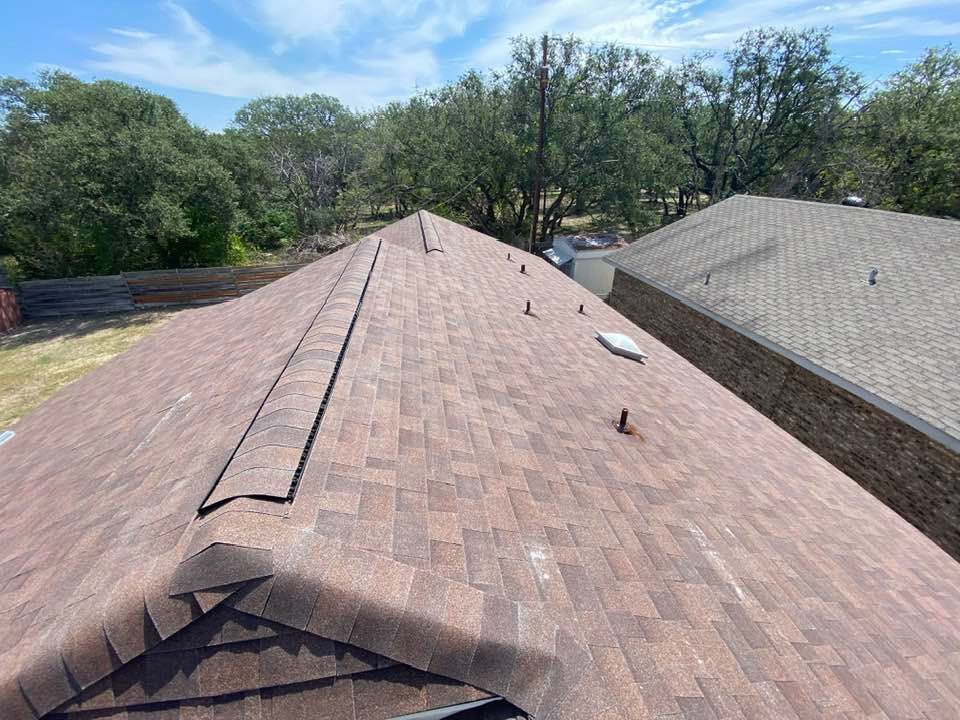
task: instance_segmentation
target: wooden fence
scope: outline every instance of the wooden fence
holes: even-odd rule
[[[16,327],[20,324],[22,318],[20,313],[18,300],[13,286],[10,282],[3,268],[4,267],[0,267],[0,334]]]
[[[20,284],[22,313],[27,318],[55,317],[81,314],[119,312],[168,306],[197,305],[217,303],[247,294],[301,268],[306,264],[249,267],[222,267],[131,272],[118,275],[48,280],[27,281]]]

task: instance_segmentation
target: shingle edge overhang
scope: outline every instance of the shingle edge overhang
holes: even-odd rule
[[[107,597],[91,596],[90,605],[64,619],[62,625],[35,642],[15,673],[0,675],[0,703],[6,720],[33,720],[54,710],[224,602],[237,610],[341,643],[347,643],[417,669],[461,681],[502,698],[536,718],[596,717],[616,704],[586,648],[542,611],[370,552],[348,548],[339,541],[287,525],[284,518],[231,510],[199,521],[186,544],[158,559],[144,576],[131,578]],[[443,598],[449,611],[441,621],[433,615],[423,596]],[[239,544],[241,537],[248,537],[255,526],[254,547]]]
[[[619,262],[614,255],[603,260],[626,274],[664,293],[699,313],[744,336],[767,349],[784,357],[792,362],[878,408],[910,426],[954,452],[960,452],[960,440],[895,404],[763,336],[756,333],[734,322],[661,283],[650,278]]]

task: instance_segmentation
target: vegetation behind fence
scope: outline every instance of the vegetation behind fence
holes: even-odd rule
[[[166,306],[199,305],[217,303],[247,294],[305,266],[305,264],[287,264],[283,265],[252,267],[220,267],[131,272],[115,275],[29,281],[20,283],[21,308],[25,318],[39,318],[91,313],[121,312]]]

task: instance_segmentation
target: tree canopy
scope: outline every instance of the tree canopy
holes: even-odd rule
[[[37,84],[7,79],[0,85],[4,122],[0,137],[3,159],[0,181],[0,230],[4,244],[29,275],[41,277],[114,272],[118,270],[214,264],[228,260],[237,191],[228,171],[208,152],[208,139],[185,120],[171,100],[122,83],[107,81],[85,83],[62,73],[43,74]]]
[[[212,134],[192,126],[169,99],[117,81],[85,82],[62,73],[43,73],[35,83],[8,77],[0,82],[0,253],[14,256],[26,276],[45,277],[235,262],[249,249],[277,250],[306,235],[347,231],[361,221],[385,221],[425,207],[518,245],[529,236],[534,202],[541,202],[538,236],[548,238],[585,213],[605,224],[638,233],[739,192],[836,201],[849,194],[861,195],[873,207],[960,219],[960,55],[950,47],[935,49],[881,84],[869,87],[832,53],[825,29],[760,29],[749,32],[721,56],[695,55],[672,67],[647,53],[615,44],[594,45],[574,37],[550,38],[546,67],[546,129],[541,198],[533,198],[541,63],[539,40],[517,37],[509,64],[495,73],[467,72],[457,80],[362,114],[323,94],[255,98],[240,109],[231,128]]]
[[[872,205],[911,213],[960,218],[960,54],[949,48],[929,49],[919,61],[893,76],[886,85],[873,95],[850,123],[850,130],[834,150],[833,163],[826,168],[825,175],[834,187],[864,196]]]
[[[301,234],[310,234],[339,224],[336,209],[342,192],[346,189],[348,180],[361,164],[361,136],[362,120],[334,98],[317,94],[308,94],[301,96],[267,97],[249,102],[237,112],[235,122],[238,134],[248,139],[272,174],[276,187],[276,198],[290,209]]]
[[[859,77],[831,58],[826,30],[771,30],[761,29],[746,33],[725,56],[726,69],[714,70],[702,56],[688,61],[668,76],[674,102],[669,106],[683,128],[680,142],[683,153],[690,159],[698,187],[712,202],[736,193],[764,192],[772,178],[803,150],[825,140],[840,126],[844,111],[863,91]]]

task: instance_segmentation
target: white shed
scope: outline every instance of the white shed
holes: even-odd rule
[[[624,240],[618,235],[611,233],[597,233],[568,236],[558,236],[554,238],[552,247],[544,251],[544,256],[571,278],[602,298],[606,298],[612,289],[614,268],[602,259],[625,246]]]

